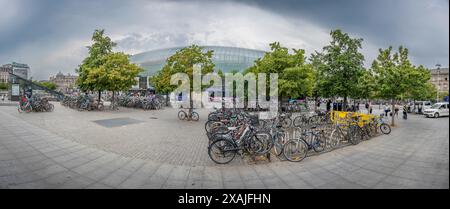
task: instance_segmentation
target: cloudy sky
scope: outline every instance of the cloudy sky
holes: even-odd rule
[[[290,48],[304,48],[308,54],[320,49],[330,41],[329,32],[333,29],[339,28],[355,37],[360,37],[364,39],[362,51],[366,58],[366,66],[376,57],[378,48],[403,45],[410,49],[410,56],[415,65],[421,64],[430,68],[439,63],[447,67],[449,63],[449,0],[328,0],[297,0],[275,1],[263,0],[233,1],[187,1],[101,0],[0,0],[0,65],[15,61],[29,64],[32,69],[31,73],[34,79],[46,79],[57,72],[72,73],[86,55],[92,32],[98,28],[103,28],[110,37],[119,44],[117,49],[132,54],[155,49],[193,44],[232,46],[267,50],[269,43],[277,41]]]

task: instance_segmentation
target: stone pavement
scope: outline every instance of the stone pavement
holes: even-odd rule
[[[54,113],[43,113],[19,114],[14,107],[0,107],[0,188],[197,188],[371,188],[449,188],[449,118],[427,119],[413,115],[406,121],[400,121],[398,126],[390,135],[377,137],[354,146],[350,146],[324,154],[310,157],[299,163],[277,162],[255,165],[249,165],[237,160],[228,165],[216,165],[210,161],[206,151],[207,140],[203,135],[203,123],[183,122],[176,119],[176,110],[150,111],[123,109],[118,112],[79,112],[56,105]],[[140,122],[123,126],[107,128],[92,121],[114,119],[125,117]],[[206,113],[201,112],[200,116],[206,117]]]

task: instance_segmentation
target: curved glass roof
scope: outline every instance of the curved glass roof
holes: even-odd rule
[[[242,48],[234,47],[212,46],[202,46],[204,51],[210,50],[214,51],[212,60],[215,65],[215,70],[221,70],[224,72],[229,72],[233,70],[242,71],[252,66],[253,66],[255,60],[264,57],[265,51]],[[166,59],[184,47],[173,47],[175,48],[170,48],[154,50],[134,55],[131,57],[131,61],[139,65],[146,70],[142,74],[141,72],[141,76],[151,76],[161,69],[166,64]]]

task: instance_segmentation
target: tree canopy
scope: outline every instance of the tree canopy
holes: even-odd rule
[[[251,72],[256,74],[260,73],[264,73],[268,76],[272,73],[278,73],[279,77],[278,84],[279,96],[287,96],[293,98],[311,96],[314,82],[314,73],[311,65],[306,63],[305,52],[303,49],[292,49],[293,53],[289,53],[288,48],[284,47],[278,42],[270,43],[271,51],[266,53],[261,59],[256,60],[254,66],[246,70],[246,72]],[[270,88],[266,88],[268,92]]]
[[[358,96],[358,82],[360,81],[360,77],[364,74],[364,68],[363,66],[364,58],[363,54],[359,51],[362,47],[362,43],[363,39],[358,38],[354,38],[338,29],[330,32],[330,34],[332,39],[329,45],[325,46],[321,52],[317,52],[311,56],[311,62],[317,71],[316,92],[325,97],[331,97],[333,96],[344,97],[344,103],[346,103],[347,98],[350,96]]]
[[[130,88],[136,83],[135,79],[142,70],[140,67],[132,63],[130,63],[129,56],[121,52],[113,52],[113,48],[117,43],[112,42],[110,38],[104,34],[104,30],[95,30],[95,31],[92,37],[93,44],[88,47],[89,51],[89,56],[84,59],[78,70],[79,75],[77,83],[81,90],[86,91],[99,91],[99,100],[100,98],[100,92],[105,90],[114,91],[128,90]]]

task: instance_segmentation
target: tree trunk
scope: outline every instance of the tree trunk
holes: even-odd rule
[[[390,113],[392,114],[391,118],[392,116],[391,122],[391,126],[395,126],[395,120],[394,122],[395,117],[394,112],[395,114],[395,103],[394,101],[396,100],[392,100],[391,105],[392,103],[391,111]]]
[[[166,102],[166,107],[170,106],[169,105],[169,94],[167,91],[166,95],[166,99],[165,104]]]
[[[318,107],[317,109],[318,103],[318,98],[317,95],[315,98],[315,102],[314,107],[315,105],[314,110],[314,112],[317,112]]]
[[[193,97],[193,92],[191,91],[188,93],[190,94],[190,98],[188,99],[190,99],[190,103],[189,112],[188,120],[191,120],[193,109],[194,108],[193,104],[193,100],[192,95]]]
[[[221,77],[222,83],[222,95],[221,99],[222,97],[221,103],[222,109],[225,109],[225,77]]]
[[[114,104],[115,100],[115,93],[116,92],[112,91],[112,95],[111,104],[112,109],[115,110],[115,102]]]
[[[347,96],[344,96],[344,101],[342,107],[342,111],[346,112],[347,110]]]
[[[279,98],[279,105],[278,103],[279,107],[279,112],[282,112],[282,105],[283,97],[282,93],[280,93]]]

